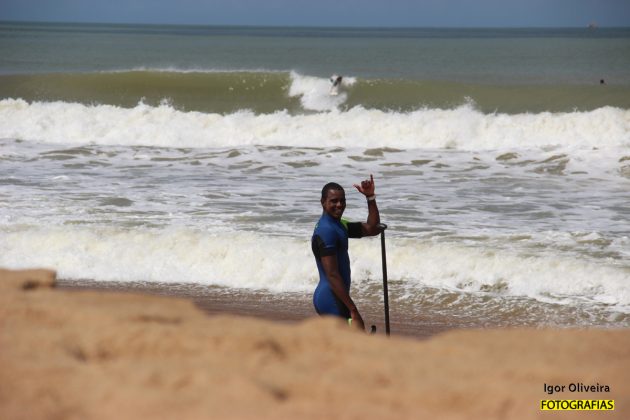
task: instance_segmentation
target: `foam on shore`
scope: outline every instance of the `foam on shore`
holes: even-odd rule
[[[3,229],[0,241],[0,265],[23,269],[37,264],[56,268],[64,279],[93,279],[103,281],[142,281],[168,283],[174,281],[255,290],[268,290],[278,292],[311,292],[318,281],[308,240],[246,232],[210,233],[184,228],[171,228],[160,230],[117,228],[66,227]],[[486,293],[509,297],[525,297],[548,303],[571,304],[586,302],[624,313],[630,312],[630,296],[627,290],[628,269],[623,267],[605,266],[594,262],[557,256],[541,257],[503,251],[494,251],[453,244],[437,244],[420,240],[392,238],[388,248],[390,279],[401,282],[410,290],[429,287],[465,293]],[[353,244],[351,259],[355,288],[363,289],[381,278],[380,248],[376,240],[363,240]],[[248,263],[242,263],[245,255]]]

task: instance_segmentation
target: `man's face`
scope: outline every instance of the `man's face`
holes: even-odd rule
[[[346,206],[345,192],[342,190],[337,190],[331,189],[327,191],[327,197],[322,200],[322,206],[325,213],[336,219],[341,219],[341,218]]]

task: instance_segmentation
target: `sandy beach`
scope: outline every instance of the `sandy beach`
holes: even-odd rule
[[[452,330],[424,340],[365,335],[331,319],[309,317],[303,321],[281,322],[230,314],[209,315],[189,299],[134,293],[56,288],[55,273],[43,270],[15,272],[2,270],[0,280],[0,417],[10,419],[115,419],[318,418],[334,415],[338,418],[627,418],[630,411],[630,384],[627,379],[630,362],[630,331],[621,329],[543,330],[521,329],[483,330]],[[540,400],[615,400],[613,412],[540,412]],[[564,389],[551,395],[545,392],[546,384]]]

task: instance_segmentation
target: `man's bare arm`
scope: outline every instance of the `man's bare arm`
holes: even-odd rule
[[[345,289],[342,277],[338,270],[337,257],[334,255],[330,256],[322,256],[321,259],[322,265],[328,279],[331,288],[333,292],[342,302],[346,306],[350,312],[353,322],[356,323],[357,327],[363,330],[365,329],[363,320],[356,306],[348,293]]]

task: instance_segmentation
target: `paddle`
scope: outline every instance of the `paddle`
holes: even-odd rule
[[[390,334],[389,307],[388,294],[387,271],[386,257],[385,236],[385,230],[387,229],[387,225],[382,223],[378,225],[381,230],[381,248],[382,260],[383,282],[384,304],[385,321],[386,335],[389,336]]]

